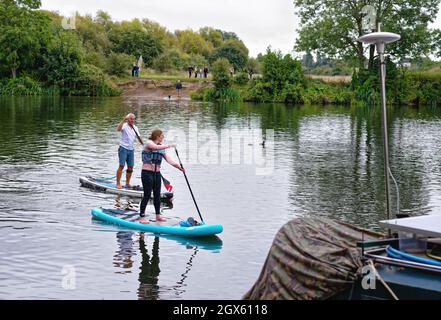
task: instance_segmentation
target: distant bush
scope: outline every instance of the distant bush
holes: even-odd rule
[[[309,82],[306,90],[303,95],[304,102],[308,104],[317,104],[324,105],[331,104],[346,105],[351,104],[354,100],[354,95],[351,88],[349,84],[343,83],[327,83],[321,80],[314,80]]]
[[[81,66],[79,74],[75,81],[74,85],[63,92],[62,94],[68,95],[89,96],[114,96],[118,95],[122,92],[112,83],[110,81],[100,69],[94,66],[85,64]]]
[[[112,53],[114,52],[110,53],[107,59],[105,70],[109,75],[122,76],[129,74],[129,70],[131,70],[133,63],[136,59],[136,58],[130,55],[123,53]]]
[[[239,85],[243,85],[241,86],[248,84],[249,80],[249,74],[246,72],[240,72],[238,73],[237,73],[233,80],[235,84]]]
[[[189,55],[183,53],[178,49],[171,49],[166,51],[158,57],[153,61],[153,68],[161,72],[164,72],[172,70],[180,70],[184,69],[187,65],[187,61],[189,60]]]
[[[414,94],[411,98],[411,103],[419,105],[421,104],[428,105],[441,105],[441,72],[412,72],[407,75],[408,78],[408,82],[412,84]]]
[[[230,87],[231,83],[229,72],[230,65],[228,60],[224,58],[220,58],[213,63],[212,68],[213,77],[214,85],[216,90],[222,90]]]
[[[27,76],[22,76],[24,77],[20,77],[13,79],[5,80],[0,83],[0,95],[15,95],[19,96],[32,95],[39,95],[44,93],[44,90],[41,84]]]
[[[215,101],[230,102],[234,102],[243,101],[239,90],[229,87],[231,88],[225,88],[218,90],[214,88],[203,88],[191,93],[192,100],[201,101]]]
[[[262,57],[262,71],[263,75],[262,79],[256,79],[252,81],[245,95],[245,100],[259,102],[274,102],[297,103],[303,103],[302,93],[306,83],[300,63],[292,58],[289,54],[284,56],[279,52],[273,52],[269,49],[264,57]]]
[[[437,105],[441,104],[441,72],[433,72],[427,71],[423,72],[413,71],[398,67],[388,59],[386,62],[386,84],[387,100],[389,104]],[[380,103],[380,88],[378,59],[376,59],[373,70],[361,70],[353,74],[351,86],[354,92],[355,100],[370,104],[376,104]]]

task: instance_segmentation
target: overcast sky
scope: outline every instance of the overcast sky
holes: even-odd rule
[[[292,0],[61,0],[42,0],[42,9],[57,11],[64,15],[68,15],[76,10],[82,14],[88,13],[93,15],[99,10],[103,10],[109,13],[114,20],[129,20],[133,18],[148,18],[161,24],[171,31],[190,28],[197,30],[201,27],[208,26],[234,32],[242,39],[250,50],[250,55],[255,56],[260,52],[264,52],[269,45],[274,49],[279,49],[285,53],[291,52],[295,41],[299,20],[295,15],[295,8]],[[441,18],[439,14],[435,27],[441,27]]]

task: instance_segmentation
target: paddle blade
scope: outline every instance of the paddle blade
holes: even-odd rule
[[[168,192],[172,192],[173,188],[173,187],[169,181],[162,176],[162,178],[164,186]]]
[[[168,192],[172,192],[173,190],[173,186],[170,184],[164,184],[165,187]]]

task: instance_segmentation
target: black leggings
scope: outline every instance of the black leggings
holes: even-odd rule
[[[156,171],[156,173],[152,171],[142,170],[142,174],[141,176],[144,193],[141,203],[140,211],[140,215],[143,217],[145,214],[146,207],[150,198],[153,189],[153,200],[156,214],[160,216],[160,207],[161,197],[160,193],[161,189],[161,173]]]

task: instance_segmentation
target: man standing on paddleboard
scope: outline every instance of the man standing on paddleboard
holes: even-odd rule
[[[139,131],[135,124],[135,114],[130,113],[119,123],[117,127],[117,131],[121,132],[121,136],[118,150],[119,164],[116,177],[116,185],[118,189],[122,189],[121,181],[122,173],[126,163],[127,163],[126,180],[125,188],[131,188],[130,181],[132,176],[134,164],[134,144],[137,137],[139,141],[142,145],[143,142],[140,136]]]

